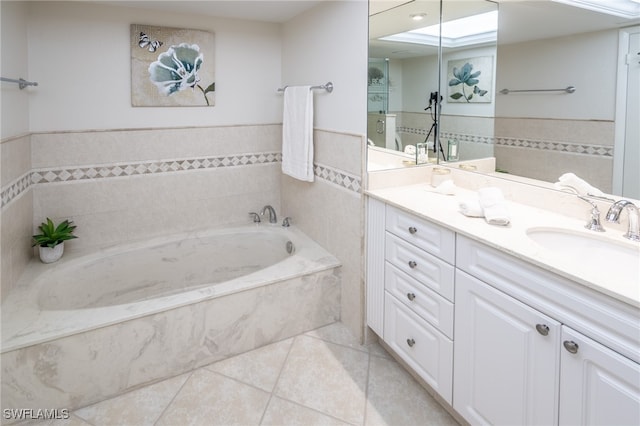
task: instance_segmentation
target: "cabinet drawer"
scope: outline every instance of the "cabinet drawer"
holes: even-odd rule
[[[454,313],[453,304],[426,287],[394,266],[387,262],[385,266],[385,289],[413,311],[451,339],[453,338],[453,315]]]
[[[455,253],[455,232],[439,226],[393,207],[387,205],[386,210],[386,230],[394,234],[449,263],[454,265]]]
[[[454,293],[454,267],[447,263],[388,232],[387,231],[385,246],[385,257],[388,262],[442,296],[449,301],[453,301]]]
[[[385,322],[384,327],[385,341],[408,365],[449,403],[452,404],[453,358],[453,343],[449,339],[408,309],[400,302],[388,293],[385,293]]]

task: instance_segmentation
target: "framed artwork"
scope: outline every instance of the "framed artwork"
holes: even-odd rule
[[[215,66],[214,33],[207,31],[132,24],[131,29],[131,101],[133,107],[192,106],[215,106]]]
[[[483,56],[479,57],[455,60],[448,60],[448,67],[447,78],[448,84],[447,101],[454,103],[492,103],[493,73],[493,56]]]

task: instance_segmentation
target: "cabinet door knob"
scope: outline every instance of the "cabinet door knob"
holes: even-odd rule
[[[408,229],[410,233],[411,234],[415,234],[417,232],[417,228],[416,228],[412,226],[408,228]]]
[[[549,334],[549,328],[547,325],[543,324],[537,324],[536,327],[536,329],[541,335],[546,336]]]
[[[413,339],[407,339],[407,343],[409,347],[413,347],[415,344],[415,340]]]
[[[566,350],[571,353],[575,355],[578,351],[578,344],[573,341],[564,341],[563,344]]]
[[[417,264],[414,260],[408,262],[409,267],[413,269],[414,268],[416,268]]]
[[[411,301],[413,301],[415,299],[416,295],[413,293],[407,293],[407,298]]]

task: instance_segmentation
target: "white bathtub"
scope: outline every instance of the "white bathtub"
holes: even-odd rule
[[[76,408],[126,391],[138,385],[173,375],[339,320],[340,280],[338,260],[294,227],[285,228],[267,224],[242,227],[195,232],[114,247],[89,254],[68,253],[57,263],[46,265],[34,260],[20,279],[16,289],[2,302],[2,408]]]

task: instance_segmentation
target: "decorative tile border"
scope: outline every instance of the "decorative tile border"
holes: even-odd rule
[[[280,163],[283,155],[279,152],[266,152],[214,157],[137,162],[74,167],[36,169],[26,173],[3,188],[0,194],[2,208],[28,190],[32,185],[100,179],[185,171],[275,163]],[[361,178],[324,165],[314,164],[314,173],[318,178],[323,179],[360,194],[361,188]]]
[[[504,137],[496,137],[462,134],[450,132],[440,132],[441,139],[456,139],[460,142],[487,144],[491,144],[521,148],[537,149],[595,156],[613,157],[613,146],[583,144],[567,142],[549,141]],[[398,132],[412,134],[427,135],[429,130],[420,128],[398,127]]]
[[[331,167],[314,163],[314,175],[321,179],[323,179],[351,191],[359,193],[361,192],[361,178]]]
[[[526,148],[546,150],[594,156],[613,157],[613,146],[596,145],[569,143],[571,142],[562,142],[544,141],[516,138],[511,138],[499,137],[495,139],[497,145],[508,146],[519,148]]]

